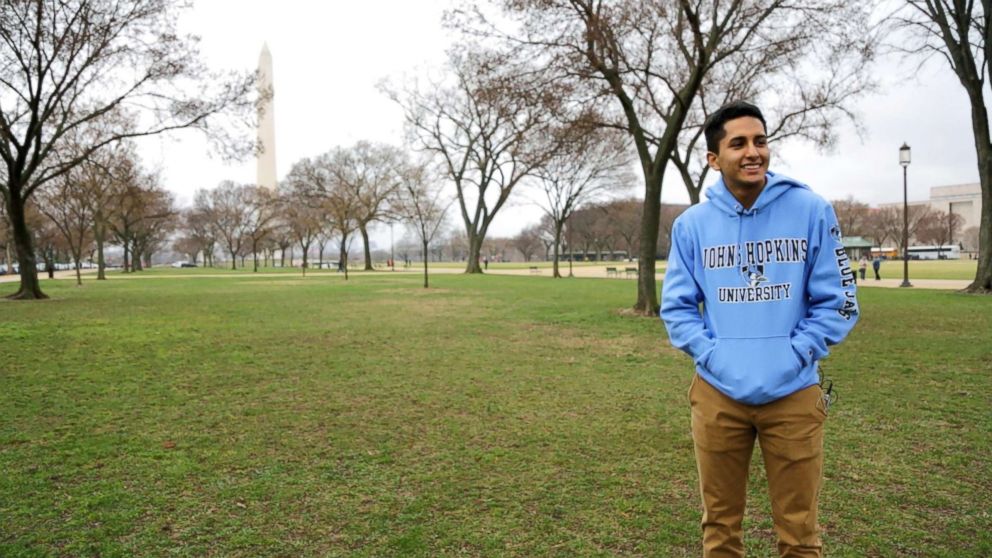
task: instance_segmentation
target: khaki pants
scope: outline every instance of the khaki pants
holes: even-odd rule
[[[742,529],[749,466],[756,436],[759,441],[767,476],[775,528],[779,538],[778,550],[781,557],[821,557],[822,553],[817,514],[823,459],[823,428],[826,412],[819,386],[812,386],[769,404],[754,406],[745,405],[727,397],[696,375],[689,392],[691,406],[692,428],[704,513],[702,521],[704,558],[744,557]]]

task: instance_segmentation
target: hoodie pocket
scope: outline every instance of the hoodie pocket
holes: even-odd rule
[[[795,381],[803,365],[792,346],[790,336],[761,338],[720,338],[706,360],[705,367],[727,393],[737,400],[745,402],[765,402],[783,386]]]

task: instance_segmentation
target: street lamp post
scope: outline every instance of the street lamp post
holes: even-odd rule
[[[904,262],[903,269],[903,280],[899,287],[913,287],[909,281],[908,276],[908,263],[909,259],[908,246],[908,207],[907,184],[907,170],[911,160],[911,148],[904,142],[899,151],[899,162],[904,171],[904,207],[903,248],[903,258]]]

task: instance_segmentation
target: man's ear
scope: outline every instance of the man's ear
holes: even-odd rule
[[[718,154],[711,152],[707,152],[707,160],[708,164],[711,169],[719,172],[721,170],[718,163]]]

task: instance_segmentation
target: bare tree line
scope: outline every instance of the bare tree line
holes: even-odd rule
[[[209,71],[198,61],[195,40],[177,31],[180,3],[158,0],[68,0],[56,2],[40,1],[0,2],[0,179],[0,198],[4,203],[12,243],[19,261],[20,289],[10,298],[21,299],[45,298],[38,282],[33,230],[28,221],[33,197],[45,186],[61,179],[99,152],[127,139],[187,128],[206,130],[219,151],[233,156],[251,151],[252,143],[243,139],[250,123],[244,116],[253,108],[254,75],[248,73],[220,75]],[[157,233],[137,232],[126,226],[126,242],[132,249],[153,241]]]
[[[652,316],[658,309],[654,267],[668,240],[661,191],[667,170],[675,170],[695,204],[707,175],[699,142],[701,125],[711,110],[730,99],[745,98],[769,106],[772,141],[800,137],[823,146],[832,143],[837,123],[852,116],[851,102],[873,86],[869,73],[883,27],[871,27],[873,4],[836,0],[771,0],[657,3],[579,0],[467,2],[445,18],[465,38],[450,53],[446,74],[439,80],[382,87],[404,110],[410,146],[430,158],[414,164],[400,148],[362,143],[296,162],[277,193],[230,183],[197,193],[193,207],[179,213],[156,177],[133,162],[126,139],[182,128],[206,129],[222,152],[246,154],[245,135],[235,132],[258,100],[251,75],[212,76],[196,61],[191,42],[174,32],[178,3],[71,0],[64,2],[13,2],[0,7],[0,102],[0,190],[4,203],[6,247],[20,261],[21,287],[13,298],[41,298],[35,262],[62,251],[78,261],[91,241],[99,254],[107,241],[123,246],[127,270],[141,270],[146,258],[181,226],[176,247],[211,261],[221,251],[233,266],[251,256],[254,267],[298,247],[306,260],[311,248],[335,247],[346,275],[350,244],[361,238],[366,269],[372,268],[368,229],[372,223],[417,221],[423,258],[438,237],[447,206],[441,184],[454,188],[453,204],[464,228],[466,273],[479,273],[492,220],[524,189],[543,192],[543,206],[552,225],[551,250],[606,242],[588,235],[596,228],[592,208],[628,184],[628,157],[640,172],[643,191],[636,228],[620,227],[608,238],[621,238],[640,268],[635,309]],[[971,101],[983,200],[978,271],[972,290],[989,291],[992,279],[992,173],[987,112],[983,100],[988,84],[988,4],[947,0],[908,1],[884,22],[919,42],[903,49],[910,56],[940,55],[958,75]],[[917,238],[956,234],[953,215],[943,223],[922,211],[912,226]],[[877,240],[889,237],[880,223],[863,233]],[[192,85],[208,88],[193,97],[182,93]],[[75,193],[98,200],[69,204]],[[54,235],[37,216],[55,224]]]
[[[842,231],[847,236],[860,236],[872,242],[873,246],[880,248],[884,246],[895,246],[901,252],[903,248],[903,207],[887,206],[873,208],[852,198],[832,201]],[[907,207],[907,219],[908,235],[912,243],[942,247],[951,244],[961,244],[972,250],[977,249],[977,231],[962,231],[963,221],[961,216],[949,211],[938,210],[926,205],[913,205]],[[975,236],[973,243],[970,237]]]

